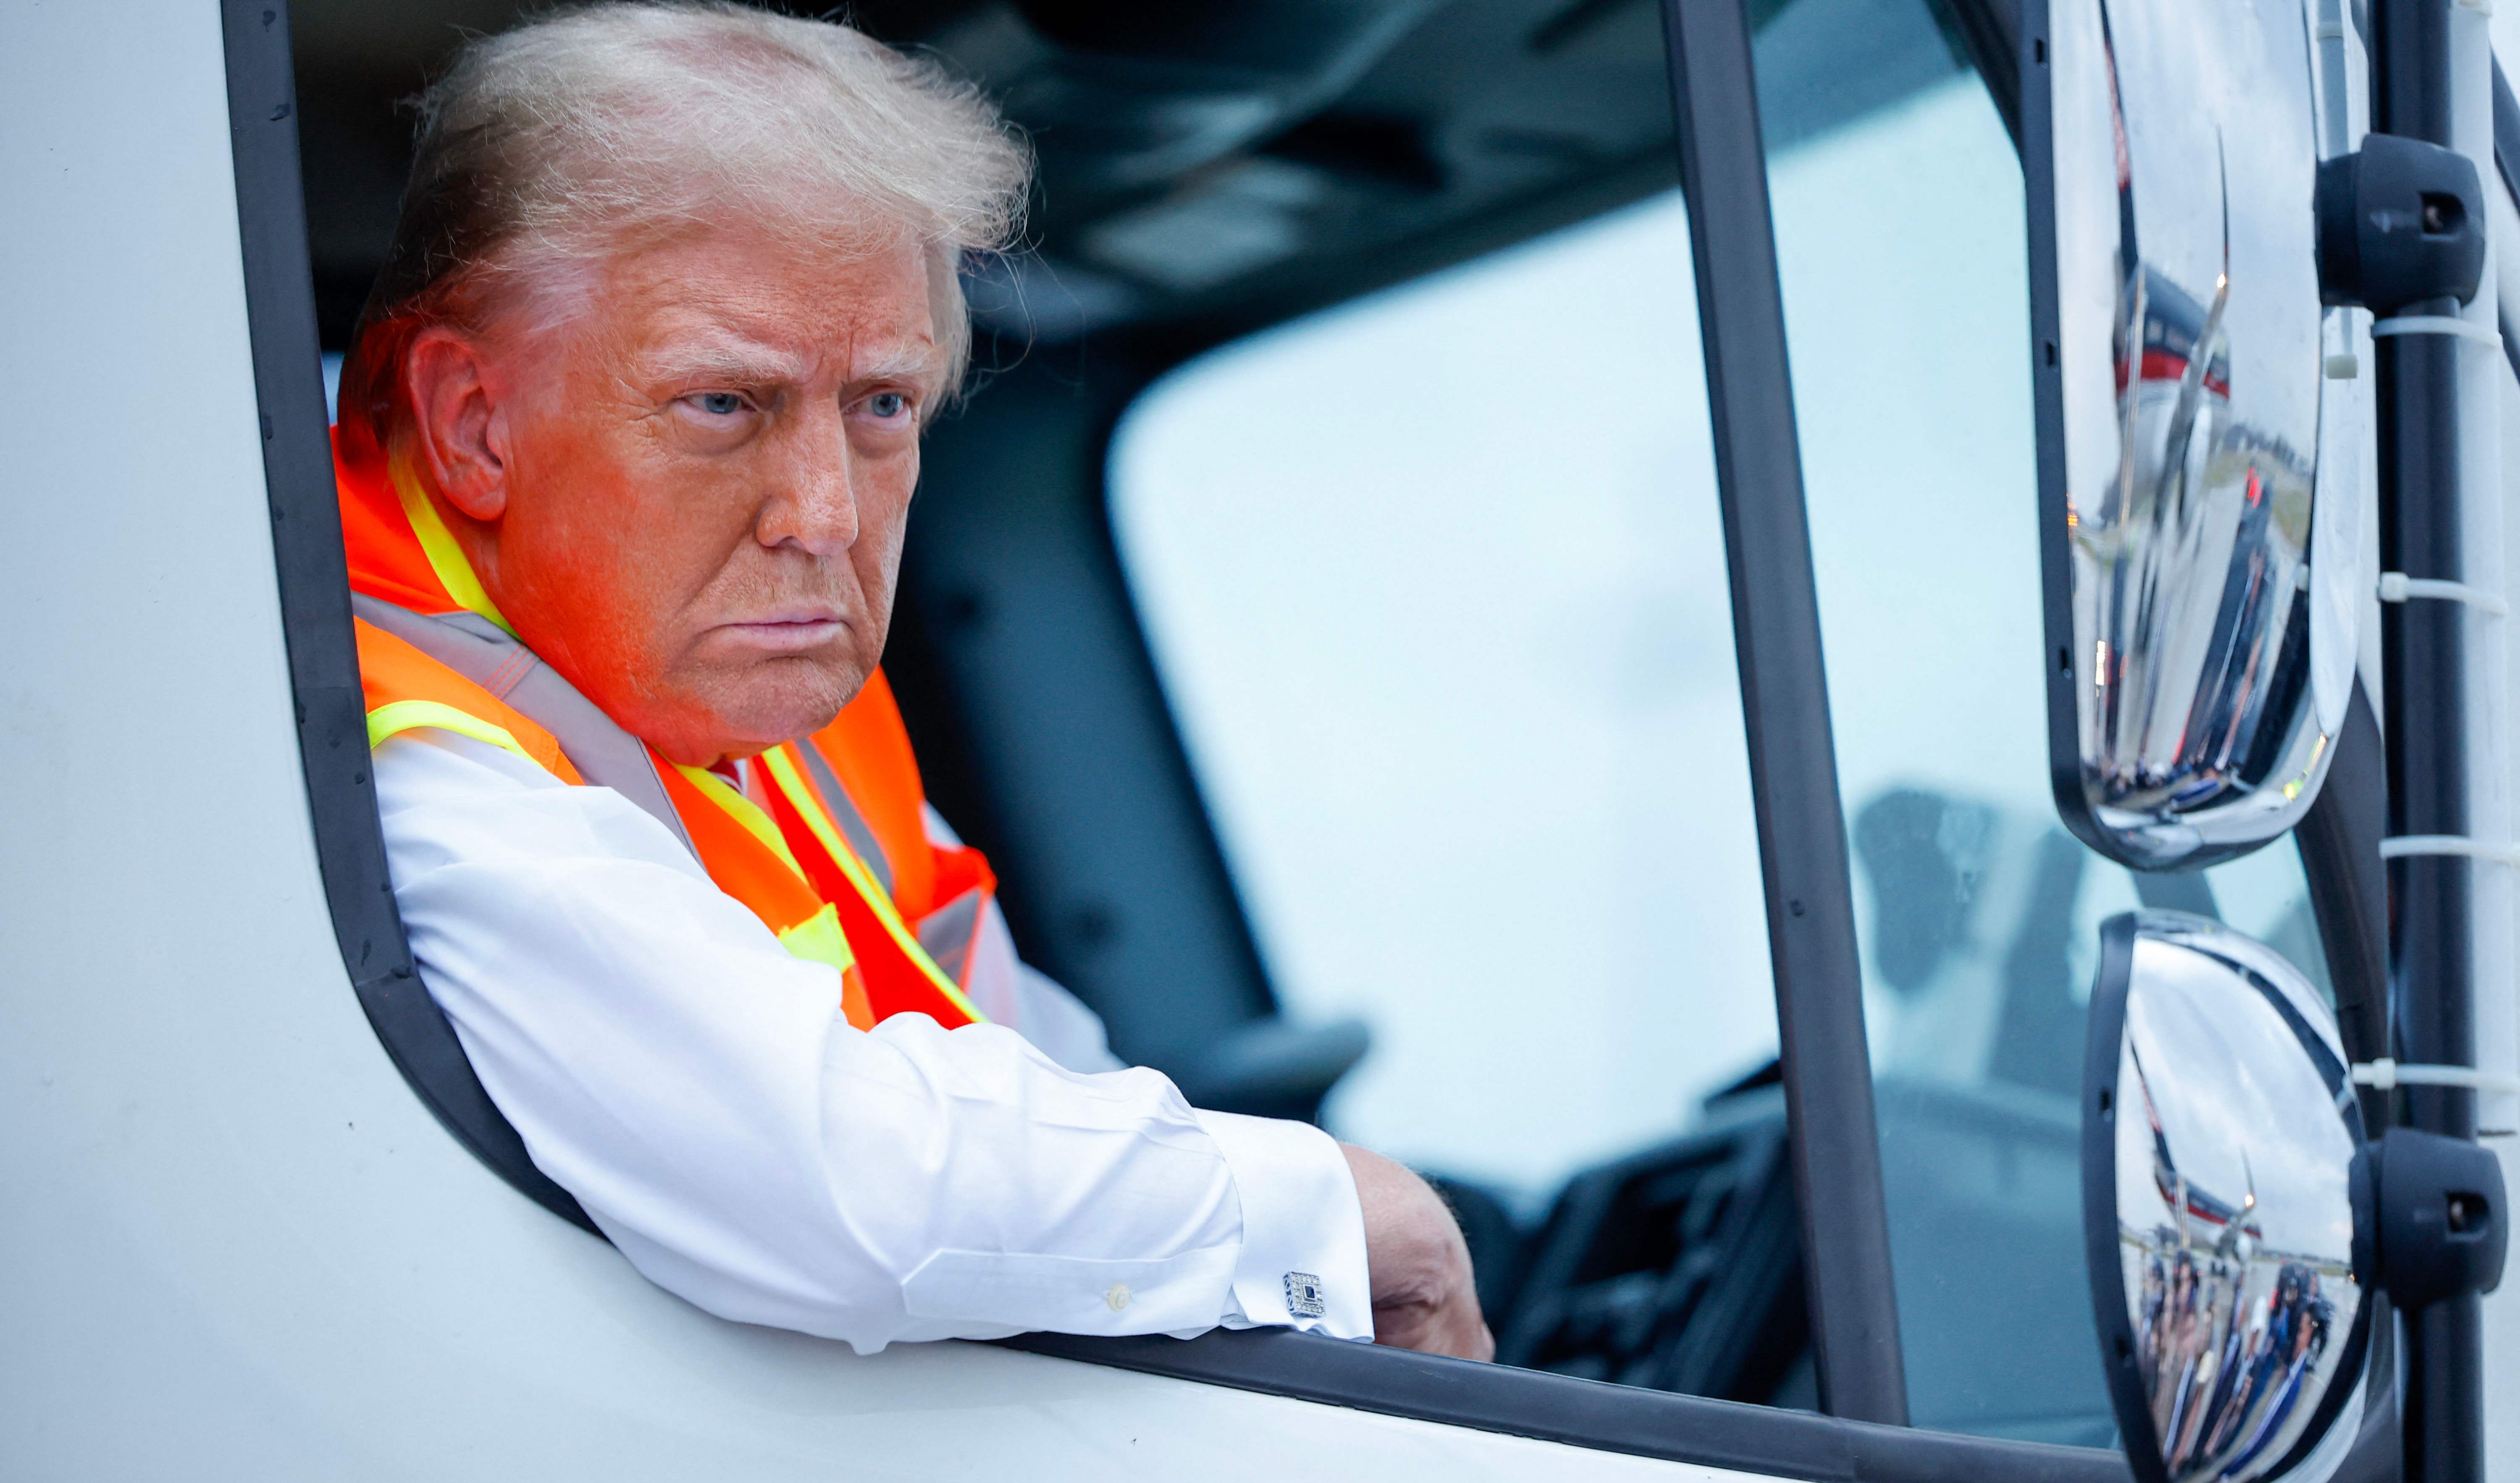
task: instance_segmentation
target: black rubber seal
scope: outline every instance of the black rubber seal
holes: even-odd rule
[[[1037,1334],[1003,1342],[1023,1351],[1474,1429],[1814,1483],[2129,1483],[2126,1462],[2112,1451],[2008,1441],[1885,1425],[1435,1357],[1281,1330],[1216,1331],[1187,1344],[1160,1336],[1117,1339]]]
[[[2081,1165],[2086,1259],[2102,1362],[2122,1442],[2132,1471],[2141,1483],[2165,1483],[2157,1433],[2147,1403],[2121,1274],[2115,1175],[2118,1080],[2137,924],[2135,914],[2123,914],[2103,922],[2096,974],[2088,1010],[2083,1100]]]
[[[301,180],[287,0],[222,0],[222,16],[233,156],[250,339],[284,629],[315,843],[336,932],[354,991],[388,1056],[421,1100],[454,1136],[502,1178],[542,1206],[591,1232],[597,1229],[575,1199],[534,1166],[518,1135],[482,1089],[451,1026],[418,977],[393,899],[375,794],[324,399]]]

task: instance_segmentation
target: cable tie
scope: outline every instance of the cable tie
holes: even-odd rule
[[[2412,578],[2402,572],[2382,572],[2378,578],[2377,595],[2381,602],[2399,605],[2417,598],[2464,603],[2496,616],[2506,616],[2509,610],[2507,603],[2498,595],[2459,582],[2437,579]]]
[[[2483,1092],[2520,1094],[2520,1078],[2460,1066],[2429,1064],[2404,1064],[2383,1056],[2367,1063],[2356,1063],[2350,1068],[2353,1082],[2384,1092],[2404,1086],[2457,1087]]]
[[[2504,343],[2498,331],[2452,316],[2430,316],[2416,315],[2375,320],[2369,332],[2376,337],[2416,335],[2439,335],[2464,338],[2500,349]]]
[[[2493,843],[2455,835],[2408,835],[2384,838],[2380,844],[2381,857],[2385,859],[2424,856],[2463,856],[2508,865],[2520,866],[2520,846]]]

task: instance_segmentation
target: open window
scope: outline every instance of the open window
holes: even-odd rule
[[[1480,1368],[1282,1334],[1020,1343],[1043,1352],[1407,1416],[1795,1478],[2124,1477],[2106,1442],[2087,1319],[2058,1298],[2080,1260],[2050,1254],[2054,1058],[2079,1032],[2075,942],[2132,884],[2050,841],[2029,655],[2014,737],[2005,641],[2035,629],[2017,172],[2004,138],[2009,39],[1993,4],[1833,0],[1676,7],[1687,85],[1675,101],[1663,11],[1642,0],[1347,7],[1302,46],[1233,28],[1187,41],[1151,8],[991,3],[858,8],[870,28],[981,73],[1039,133],[1048,180],[1037,253],[972,284],[990,383],[932,442],[889,664],[940,806],[998,862],[1024,951],[1105,1013],[1118,1046],[1213,1105],[1311,1114],[1451,1176],[1513,1366]],[[399,183],[393,112],[465,23],[504,24],[505,7],[410,8],[388,26],[344,0],[301,0],[293,98],[285,12],[226,6],[257,367],[309,788],[337,924],[363,1004],[414,1088],[493,1168],[563,1216],[576,1207],[532,1170],[409,967],[377,837],[315,365],[345,337]],[[1805,467],[1782,487],[1810,524],[1768,528],[1755,561],[1815,569],[1829,670],[1743,599],[1745,390],[1765,363]],[[1754,780],[1793,702],[1835,711],[1835,767],[1779,784],[1845,816],[1852,863],[1759,834]],[[1897,1314],[1883,1384],[1926,1430],[1852,1423],[1813,1340],[1855,1308]],[[2213,902],[2245,930],[2298,933],[2305,875],[2273,851],[2207,877]],[[1775,902],[1846,914],[1863,989],[1769,959]],[[1804,1249],[1850,1194],[1826,1169],[1866,1171],[1886,1191],[1888,1258],[1867,1264]],[[1799,972],[1803,1056],[1870,1044],[1873,1085],[1775,1060],[1780,980]],[[1169,52],[1237,47],[1257,74],[1240,109],[1170,110],[1204,74]],[[1700,182],[1763,184],[1778,217],[1682,206],[1676,110]],[[1782,282],[1782,326],[1738,319],[1716,346],[1697,310],[1732,316]],[[2030,1356],[2038,1395],[2006,1411],[2014,1351]],[[1736,405],[1711,415],[1709,360]],[[1789,335],[1800,409],[1779,398]],[[1762,667],[1744,727],[1742,653]]]
[[[1593,221],[1233,344],[1173,372],[1135,402],[1112,438],[1108,497],[1130,587],[1286,1014],[1368,1026],[1373,1048],[1331,1095],[1328,1126],[1441,1177],[1466,1220],[1502,1362],[1732,1399],[1814,1406],[1767,950],[1692,284],[1685,206],[1671,190]]]

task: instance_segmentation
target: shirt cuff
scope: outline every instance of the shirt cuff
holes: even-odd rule
[[[1373,1328],[1363,1216],[1351,1170],[1335,1140],[1305,1123],[1194,1109],[1194,1115],[1224,1155],[1239,1197],[1242,1239],[1223,1326],[1232,1328],[1282,1326],[1345,1339],[1372,1341]]]

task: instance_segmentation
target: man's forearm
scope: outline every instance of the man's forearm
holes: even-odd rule
[[[985,1025],[949,1032],[917,1014],[861,1033],[841,1017],[836,973],[788,955],[749,913],[711,886],[655,822],[606,789],[562,786],[527,764],[465,739],[426,733],[386,742],[376,768],[399,901],[428,985],[448,1011],[485,1084],[544,1170],[573,1192],[643,1273],[712,1313],[878,1346],[899,1339],[996,1335],[1031,1328],[1108,1333],[1192,1332],[1223,1323],[1289,1323],[1360,1339],[1371,1334],[1363,1227],[1345,1161],[1328,1138],[1304,1126],[1194,1113],[1154,1071],[1084,1076],[1061,1070],[1009,1030]]]

